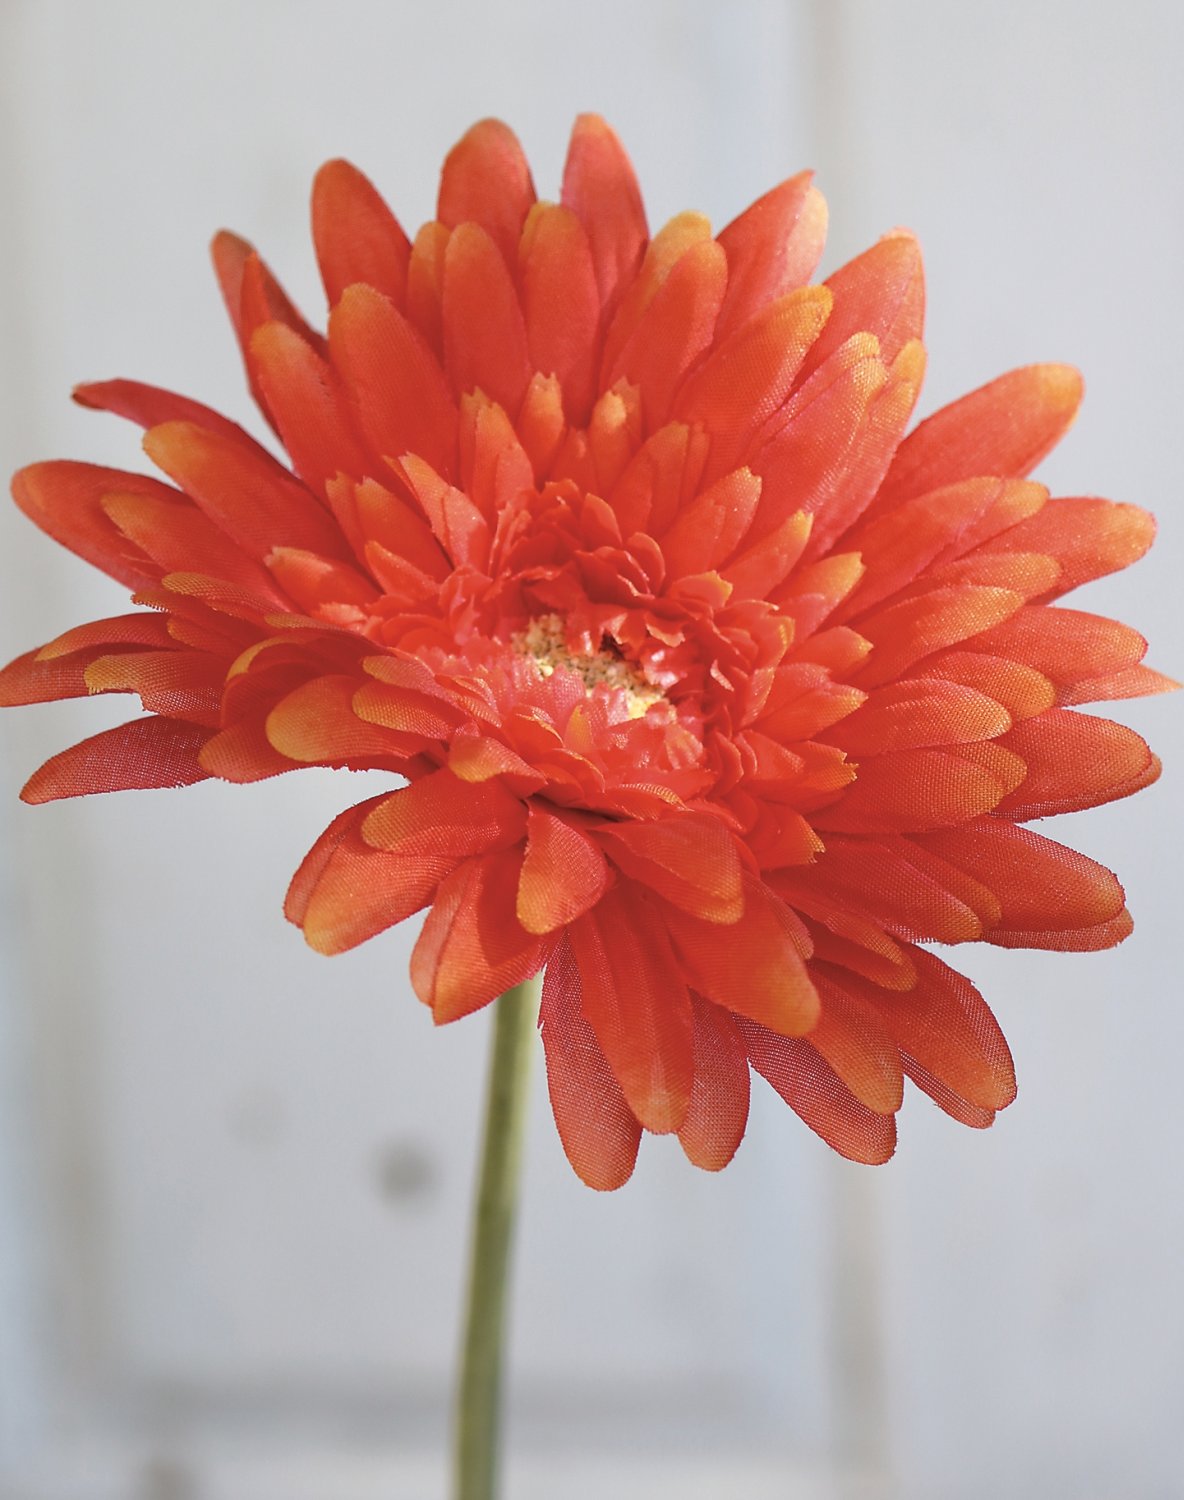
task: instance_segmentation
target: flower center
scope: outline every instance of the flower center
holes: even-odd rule
[[[662,690],[648,681],[639,669],[611,650],[601,650],[590,654],[572,650],[567,643],[562,617],[556,614],[545,614],[532,619],[524,630],[511,636],[514,647],[532,663],[540,678],[548,678],[559,668],[573,673],[582,681],[589,696],[599,689],[619,694],[627,717],[633,719],[643,718],[650,708],[667,702]]]

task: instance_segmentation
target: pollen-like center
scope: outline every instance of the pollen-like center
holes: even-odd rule
[[[541,678],[548,678],[559,668],[573,673],[582,680],[588,694],[602,688],[620,694],[627,716],[631,719],[642,718],[650,708],[667,702],[661,689],[648,681],[640,670],[619,655],[604,649],[591,653],[575,651],[568,645],[562,619],[558,614],[545,614],[531,620],[525,629],[511,636],[514,647],[530,660]]]

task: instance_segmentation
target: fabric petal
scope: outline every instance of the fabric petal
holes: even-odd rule
[[[575,920],[597,902],[609,884],[609,870],[601,849],[579,827],[534,801],[527,818],[527,849],[519,879],[516,908],[518,919],[529,933],[546,934]]]
[[[563,938],[547,963],[539,1021],[546,1062],[548,1091],[560,1140],[572,1168],[587,1186],[609,1192],[623,1185],[633,1173],[642,1129],[628,1105],[590,1024],[583,1016],[580,974],[568,942]]]
[[[518,845],[526,829],[526,819],[521,802],[504,791],[497,782],[474,784],[462,782],[450,770],[442,769],[416,779],[408,786],[376,800],[359,828],[363,838],[374,847],[410,856],[443,855],[458,859]]]
[[[734,1024],[727,1012],[692,992],[691,998],[694,1017],[694,1076],[688,1110],[677,1136],[688,1161],[704,1170],[719,1171],[731,1161],[743,1137],[747,1123],[750,1093],[750,1075],[747,1055]]]
[[[443,292],[443,330],[446,370],[457,397],[479,389],[503,406],[511,416],[516,415],[532,374],[523,315],[507,264],[491,236],[479,225],[466,223],[452,233],[446,253]]]
[[[537,973],[548,953],[544,940],[523,930],[515,914],[515,895],[522,856],[518,848],[469,859],[441,884],[411,957],[411,980],[419,998],[430,1007],[437,1024],[447,1023],[486,1005],[508,989]]]
[[[319,269],[330,306],[336,305],[347,286],[363,282],[390,299],[397,308],[403,306],[411,244],[389,207],[365,175],[347,161],[339,159],[326,162],[315,175],[312,194],[312,230]]]
[[[565,409],[572,421],[582,423],[587,417],[594,394],[594,360],[601,310],[594,263],[587,233],[576,214],[560,205],[538,204],[530,213],[519,250],[519,271],[530,361],[536,371],[557,376],[563,388]]]
[[[561,202],[581,219],[588,237],[601,300],[606,309],[614,305],[619,287],[631,280],[638,267],[649,235],[640,190],[631,164],[617,136],[599,115],[581,114],[575,121],[563,175]]]
[[[447,478],[455,472],[457,412],[440,364],[424,338],[387,298],[367,286],[347,287],[329,318],[329,343],[333,364],[344,380],[362,430],[374,454],[397,459],[409,451],[417,454]]]
[[[1076,415],[1083,389],[1080,373],[1067,365],[1039,364],[1016,369],[947,406],[922,422],[900,447],[876,502],[885,507],[937,487],[980,475],[1023,477],[1056,445]]]
[[[813,173],[805,172],[787,180],[757,200],[722,231],[717,239],[727,258],[728,290],[720,315],[720,334],[739,330],[766,304],[808,282],[821,256],[826,234],[827,212],[825,200],[812,183]]]
[[[196,724],[155,716],[103,731],[50,758],[30,778],[19,795],[25,803],[40,804],[59,799],[114,791],[182,787],[207,779],[209,773],[199,764],[198,753],[214,731]]]
[[[1082,854],[1002,819],[983,818],[961,827],[916,834],[912,840],[975,878],[994,891],[1002,907],[997,929],[1026,931],[1061,930],[1092,927],[1111,920],[1124,908],[1123,890],[1113,874]]]
[[[1009,1048],[995,1018],[972,983],[929,952],[917,949],[913,955],[919,979],[909,992],[891,993],[853,976],[836,971],[821,982],[825,996],[834,985],[873,1009],[900,1049],[970,1105],[992,1111],[1003,1109],[1015,1099],[1016,1089],[1014,1067]]]
[[[583,994],[583,1013],[595,1033],[632,1112],[646,1129],[659,1133],[677,1132],[688,1115],[693,1078],[693,1016],[689,995],[661,921],[639,888],[618,885],[605,893],[598,905],[568,928],[569,941],[579,969]]]
[[[495,244],[508,264],[515,263],[519,237],[536,195],[529,167],[517,138],[507,126],[495,119],[485,119],[471,127],[446,157],[441,177],[437,215],[440,222],[451,228],[468,223],[479,225]]]
[[[1152,783],[1160,773],[1160,763],[1142,738],[1131,729],[1108,720],[1062,709],[1053,709],[1023,722],[1002,738],[1001,744],[1021,757],[1028,770],[1023,782],[999,803],[998,811],[1018,821],[1084,809],[1128,796]]]
[[[253,558],[265,558],[273,546],[286,545],[339,557],[346,546],[338,527],[311,493],[288,472],[256,447],[241,444],[187,422],[169,422],[148,430],[143,443],[148,456],[187,492],[211,521]]]
[[[880,1165],[892,1156],[896,1143],[895,1115],[873,1111],[858,1100],[807,1040],[779,1036],[750,1021],[741,1021],[738,1026],[752,1065],[811,1129],[845,1158],[867,1164]]]
[[[439,885],[455,867],[457,861],[445,855],[404,856],[375,849],[362,840],[358,829],[371,804],[365,802],[337,819],[310,851],[293,880],[285,910],[290,919],[302,927],[306,941],[315,951],[329,956],[347,951],[419,911],[432,900]]]
[[[735,923],[744,910],[740,862],[733,837],[718,819],[708,815],[684,815],[655,822],[628,822],[600,825],[594,834],[614,864],[626,874],[649,887],[677,907],[712,923]]]
[[[755,1020],[779,1034],[799,1036],[809,1032],[818,1019],[819,1003],[805,959],[809,943],[795,917],[767,886],[751,876],[744,880],[744,912],[729,928],[723,941],[717,924],[700,921],[677,910],[668,912],[665,921],[691,988],[735,1014]]]
[[[803,378],[813,372],[853,334],[866,331],[878,339],[882,359],[890,364],[906,345],[922,336],[925,298],[922,260],[918,243],[910,232],[896,229],[827,278],[825,285],[834,300],[834,310],[822,335],[810,351],[803,366]]]

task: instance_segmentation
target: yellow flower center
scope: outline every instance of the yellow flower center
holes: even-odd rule
[[[541,678],[547,678],[561,668],[573,673],[582,680],[589,696],[599,687],[622,694],[627,716],[631,719],[642,718],[650,708],[666,702],[663,692],[645,678],[638,668],[610,651],[601,651],[589,654],[573,651],[567,644],[562,618],[556,614],[546,614],[531,620],[525,630],[512,635],[513,646],[531,661]]]

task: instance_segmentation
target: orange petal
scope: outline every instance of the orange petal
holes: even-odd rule
[[[238,425],[212,409],[194,400],[160,388],[134,381],[118,379],[109,381],[82,384],[73,389],[72,398],[83,407],[111,412],[146,428],[175,420],[189,421],[238,441],[254,445],[254,440]]]
[[[1016,726],[1000,743],[1020,756],[1028,767],[1024,781],[999,804],[998,811],[1018,821],[1084,809],[1128,796],[1157,780],[1161,767],[1144,740],[1131,729],[1105,719],[1061,709],[1051,709]]]
[[[995,1112],[970,1105],[908,1055],[902,1053],[902,1062],[906,1076],[949,1116],[969,1128],[985,1129],[994,1124]]]
[[[408,454],[398,464],[398,468],[418,502],[439,545],[454,564],[483,568],[488,564],[492,529],[469,494],[449,484],[423,460]]]
[[[1124,941],[1133,931],[1133,920],[1125,908],[1113,918],[1089,927],[1027,931],[1013,929],[992,931],[985,940],[993,945],[1005,948],[1024,948],[1064,952],[1093,952],[1108,949]]]
[[[809,536],[813,518],[801,510],[786,517],[775,529],[747,548],[719,571],[738,598],[767,599],[774,589],[785,580],[801,556]]]
[[[527,931],[538,934],[548,933],[575,920],[597,902],[609,884],[607,863],[598,846],[573,824],[547,810],[542,803],[534,802],[529,809],[527,849],[518,885],[516,916]]]
[[[461,402],[460,451],[461,486],[487,521],[494,526],[503,511],[519,502],[523,491],[532,488],[534,475],[531,462],[504,410],[484,397],[467,396]]]
[[[122,534],[148,555],[164,575],[179,571],[198,572],[239,584],[273,602],[277,609],[286,605],[268,572],[196,506],[141,493],[114,492],[103,496],[100,505]]]
[[[980,475],[1023,477],[1056,445],[1074,418],[1082,396],[1082,377],[1070,366],[1043,363],[1014,370],[938,411],[919,425],[901,445],[878,498],[878,504],[892,504],[935,488]]]
[[[269,714],[266,724],[267,737],[278,753],[305,764],[338,764],[356,761],[396,764],[405,759],[411,748],[401,736],[360,719],[353,709],[353,696],[359,686],[356,678],[346,676],[317,677],[286,695]]]
[[[1014,1067],[1008,1046],[996,1020],[973,984],[932,954],[916,949],[913,955],[918,977],[915,988],[903,993],[890,993],[865,981],[838,972],[820,982],[827,997],[832,984],[872,1008],[900,1048],[969,1105],[996,1112],[1014,1101],[1016,1090]]]
[[[1109,674],[1079,681],[1061,690],[1057,701],[1066,706],[1098,701],[1111,701],[1158,694],[1178,690],[1181,684],[1143,665],[1137,665]]]
[[[857,777],[839,801],[810,815],[817,828],[855,833],[902,832],[938,828],[962,823],[994,809],[1023,775],[1022,762],[1014,770],[1006,754],[997,764],[992,756],[984,765],[972,752],[982,747],[969,746],[944,749],[905,750],[878,756],[861,763]]]
[[[1001,904],[1000,928],[1026,932],[1053,931],[1093,927],[1111,920],[1124,908],[1123,890],[1112,873],[1086,857],[1027,829],[998,818],[983,818],[963,828],[937,830],[917,835],[913,840],[992,889]]]
[[[362,840],[357,828],[372,804],[364,803],[339,817],[316,843],[294,877],[285,908],[288,918],[302,926],[307,943],[316,951],[328,955],[347,951],[408,917],[430,902],[440,883],[455,866],[455,861],[445,856],[404,856],[373,849]]]
[[[293,548],[278,547],[274,549],[267,559],[268,568],[286,594],[302,609],[313,613],[331,604],[351,604],[364,607],[374,605],[380,592],[372,580],[347,564]]]
[[[439,191],[437,218],[450,228],[469,223],[479,225],[498,247],[507,264],[514,265],[519,238],[528,213],[536,197],[529,167],[517,138],[507,126],[496,119],[485,119],[472,126],[449,153],[443,167]]]
[[[536,974],[548,955],[544,941],[524,931],[515,915],[515,896],[522,853],[515,848],[466,861],[441,884],[411,957],[411,981],[420,999],[431,1008],[436,1022],[442,1025],[482,1007],[507,990]]]
[[[667,419],[675,389],[696,359],[710,346],[726,283],[727,269],[724,254],[716,243],[706,240],[691,246],[666,276],[610,363],[607,357],[601,383],[606,389],[624,377],[640,389],[645,422],[651,431]]]
[[[806,550],[806,557],[822,555],[870,505],[915,407],[925,369],[926,358],[923,346],[916,340],[903,348],[888,369],[887,381],[873,395],[852,436],[851,448],[843,463],[817,485],[813,494],[801,503],[817,517]]]
[[[279,434],[297,472],[311,487],[333,498],[328,484],[340,473],[359,479],[374,467],[352,426],[346,395],[341,381],[331,364],[283,324],[273,322],[261,326],[252,337],[249,352],[251,367],[273,415]],[[352,542],[357,535],[346,527]]]
[[[739,1029],[752,1064],[808,1126],[844,1157],[867,1164],[882,1164],[892,1156],[896,1142],[895,1116],[871,1110],[858,1100],[806,1040],[779,1036],[751,1022],[740,1022]]]
[[[779,410],[753,446],[750,465],[768,484],[759,529],[770,532],[786,517],[801,510],[814,516],[823,509],[828,497],[847,485],[874,398],[887,386],[889,375],[874,339],[859,334],[851,339]],[[860,493],[860,504],[871,497],[879,477],[878,473]]]
[[[360,719],[400,733],[447,741],[463,717],[454,705],[432,693],[426,693],[402,684],[380,681],[366,683],[354,693],[352,702],[354,711]],[[367,670],[373,670],[372,660],[365,663]]]
[[[749,1110],[750,1082],[748,1059],[735,1026],[727,1012],[692,993],[694,1024],[694,1078],[687,1113],[677,1137],[689,1161],[705,1170],[719,1171],[731,1161],[745,1132]]]
[[[453,232],[446,251],[443,293],[443,332],[446,370],[456,396],[479,389],[515,417],[532,374],[522,311],[507,263],[488,233],[476,224],[466,223]]]
[[[326,162],[315,175],[312,193],[312,230],[320,272],[330,306],[335,305],[348,285],[363,282],[390,299],[398,307],[403,306],[411,247],[407,236],[374,186],[358,169],[343,159]]]
[[[504,791],[497,783],[469,784],[460,781],[448,769],[442,769],[416,779],[410,785],[376,801],[360,826],[361,836],[372,846],[407,855],[447,855],[454,860],[520,844],[527,824],[522,803]]]
[[[517,418],[516,429],[523,447],[530,459],[536,480],[540,480],[548,473],[566,431],[561,387],[557,378],[536,373],[531,378]]]
[[[905,345],[922,337],[925,298],[923,270],[919,244],[911,233],[899,229],[881,238],[877,243],[827,278],[825,285],[834,298],[834,309],[825,330],[806,358],[803,374],[808,375],[855,333],[867,331],[878,339],[882,358],[890,364]]]
[[[611,309],[619,287],[631,281],[639,266],[649,233],[639,187],[631,164],[617,136],[599,115],[581,114],[575,121],[563,174],[562,203],[580,218],[587,233],[602,304]]]
[[[370,447],[377,456],[399,458],[408,452],[419,455],[445,476],[455,473],[457,412],[438,360],[422,336],[388,299],[369,287],[358,285],[346,289],[329,319],[329,338],[332,361],[345,382]]]
[[[898,991],[910,990],[916,981],[915,968],[906,950],[875,923],[834,909],[822,909],[829,926],[820,919],[806,918],[805,923],[813,943],[815,961],[835,965],[867,978],[883,988]]]
[[[199,762],[208,774],[236,784],[248,784],[296,769],[301,764],[281,755],[268,741],[265,730],[266,710],[258,710],[238,722],[232,723],[213,736],[200,751]]]
[[[670,423],[651,435],[629,463],[608,497],[623,537],[638,532],[660,532],[672,523],[682,507],[697,490],[707,449],[707,438],[680,423]]]
[[[442,308],[445,258],[451,231],[438,221],[422,225],[414,240],[407,276],[407,317],[431,349],[443,357],[443,331]]]
[[[1013,720],[1018,721],[1042,712],[1053,706],[1057,696],[1052,683],[1042,674],[1032,668],[1006,658],[968,650],[953,650],[928,657],[920,671],[926,679],[939,678],[968,687],[1002,704]]]
[[[519,272],[530,359],[536,371],[557,376],[563,386],[566,412],[573,421],[584,425],[593,399],[594,362],[601,309],[591,249],[581,221],[571,209],[549,204],[537,204],[530,213],[519,252]]]
[[[585,1184],[597,1190],[610,1191],[622,1186],[633,1173],[642,1129],[629,1107],[592,1029],[582,1014],[582,991],[579,972],[565,937],[549,960],[543,985],[540,1025],[546,1061],[548,1090],[558,1132],[570,1165]]]
[[[439,583],[451,572],[450,561],[415,503],[368,478],[352,490],[359,527],[370,543],[377,543],[386,553],[395,555]]]
[[[798,920],[765,884],[750,876],[744,880],[744,911],[722,940],[718,925],[700,921],[677,911],[668,912],[666,921],[683,969],[692,988],[737,1015],[746,1016],[783,1035],[799,1036],[808,1033],[818,1018],[818,999],[802,953],[803,934]]]
[[[280,465],[252,445],[241,444],[186,422],[169,422],[148,430],[142,444],[149,457],[184,489],[212,521],[252,557],[263,558],[276,546],[293,546],[330,556],[340,556],[346,545],[337,526],[311,493]]]
[[[25,653],[0,670],[0,706],[8,707],[86,696],[90,691],[84,674],[92,661],[113,651],[133,649],[138,646],[167,646],[171,644],[166,620],[158,615],[134,614],[81,627],[43,648]]]
[[[18,471],[12,479],[12,495],[19,508],[50,537],[131,589],[151,589],[159,582],[160,571],[147,554],[120,532],[102,506],[103,497],[112,491],[148,495],[178,506],[184,501],[166,486],[146,477],[94,465],[61,460],[35,464]]]
[[[689,996],[662,924],[639,890],[619,885],[609,890],[595,908],[576,921],[567,931],[583,986],[583,1013],[593,1030],[632,1111],[644,1127],[659,1134],[679,1130],[687,1115],[693,1080],[693,1021]]]
[[[254,397],[267,420],[273,422],[265,398],[250,370],[248,352],[252,335],[259,326],[270,321],[281,321],[321,353],[324,349],[324,340],[309,327],[251,245],[237,236],[224,231],[216,235],[210,248],[224,300],[239,342]]]
[[[675,579],[711,571],[733,554],[751,523],[760,499],[761,482],[750,470],[742,468],[725,475],[698,495],[688,506],[681,510],[673,525],[659,538],[668,578]]]
[[[213,731],[191,723],[153,716],[103,731],[50,758],[31,777],[19,794],[26,803],[39,804],[63,798],[121,790],[171,788],[191,785],[210,776],[198,761],[198,753]]]
[[[976,523],[996,510],[1013,515],[1017,503],[1036,509],[1043,505],[1047,491],[1029,481],[976,478],[932,491],[865,518],[843,537],[843,547],[860,552],[866,567],[865,578],[837,615],[838,620],[852,620],[919,578],[937,559],[962,554],[975,534]]]
[[[828,981],[826,965],[812,969],[822,1003],[817,1023],[809,1034],[809,1043],[859,1102],[877,1114],[893,1115],[903,1103],[903,1075],[899,1050],[873,1007],[841,985]]]
[[[740,861],[734,838],[719,819],[710,815],[688,814],[651,822],[637,821],[600,825],[594,833],[612,862],[629,876],[648,887],[679,908],[710,923],[737,923],[744,909]]]
[[[1051,500],[1037,513],[986,544],[989,550],[1042,552],[1054,557],[1060,566],[1060,578],[1052,597],[1057,597],[1089,581],[1123,569],[1139,559],[1151,545],[1155,534],[1155,518],[1136,506],[1095,498],[1060,498]]]
[[[674,415],[689,423],[701,422],[710,432],[713,446],[708,478],[718,477],[745,459],[757,433],[786,400],[805,357],[826,322],[832,300],[824,287],[804,287],[775,301],[747,323],[738,333],[721,340],[718,332],[713,350],[686,381],[675,402]]]
[[[862,705],[825,733],[826,740],[858,758],[900,750],[935,747],[995,738],[1011,728],[1011,717],[1001,703],[973,689],[937,678],[915,677],[874,690]]]
[[[1013,655],[1012,650],[995,648],[986,633],[1020,609],[1023,600],[1011,590],[970,586],[937,588],[899,603],[886,606],[859,620],[858,631],[874,647],[865,665],[854,674],[858,685],[866,689],[895,680],[908,668],[938,650],[980,638],[983,650],[996,654]]]
[[[717,241],[727,256],[727,294],[720,316],[720,335],[738,330],[770,302],[808,282],[820,258],[825,241],[827,218],[825,199],[812,185],[812,172],[802,172],[765,194],[721,231]]]
[[[969,648],[1011,658],[1037,670],[1056,685],[1072,685],[1078,681],[1127,669],[1139,663],[1146,650],[1146,640],[1131,628],[1113,620],[1077,610],[1036,605],[1024,607],[968,643]]]
[[[536,790],[544,784],[546,779],[537,769],[498,739],[463,730],[454,737],[449,752],[448,765],[455,774],[466,782],[483,782],[499,776],[508,776],[515,790],[525,793]]]
[[[771,883],[789,904],[809,913],[843,935],[851,935],[842,913],[855,911],[883,925],[891,934],[910,940],[933,940],[952,943],[970,941],[983,936],[983,921],[966,895],[941,884],[885,841],[832,837],[816,865],[806,872],[782,871],[772,877]]]
[[[202,652],[174,648],[150,652],[123,651],[100,657],[86,668],[86,686],[93,693],[134,691],[139,694],[144,711],[218,728],[220,723],[220,708],[227,667],[226,661]]]

